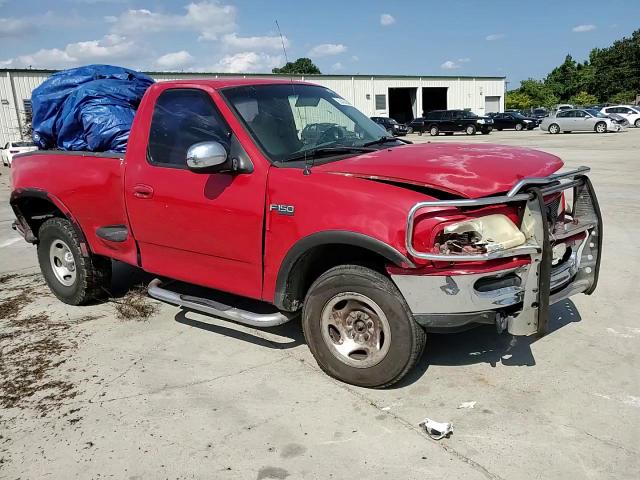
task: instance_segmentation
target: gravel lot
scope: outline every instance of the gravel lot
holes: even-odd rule
[[[590,165],[604,217],[604,252],[599,288],[592,297],[582,295],[552,307],[552,333],[539,340],[497,335],[491,326],[455,335],[430,335],[425,355],[416,370],[397,387],[382,391],[362,389],[335,382],[320,371],[306,347],[297,321],[272,330],[255,330],[161,304],[150,319],[118,319],[117,308],[130,288],[150,280],[143,273],[118,264],[113,289],[118,299],[92,307],[67,307],[50,295],[39,274],[34,247],[23,242],[10,228],[13,217],[8,204],[9,169],[0,168],[0,478],[239,478],[243,479],[350,478],[563,479],[568,478],[637,479],[640,466],[640,335],[639,310],[640,256],[633,240],[640,238],[640,128],[618,134],[577,134],[552,136],[542,132],[495,132],[488,136],[408,137],[417,142],[487,142],[534,147],[561,156],[569,166]],[[428,438],[416,425],[425,417],[454,422],[454,435],[438,443]],[[463,402],[476,402],[473,409],[457,408]]]

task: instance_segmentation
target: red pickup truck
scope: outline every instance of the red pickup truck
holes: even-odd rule
[[[161,82],[149,87],[134,120],[126,154],[42,151],[16,156],[12,170],[11,204],[17,219],[14,225],[37,249],[41,270],[54,295],[70,305],[84,304],[102,296],[109,285],[112,259],[135,265],[160,277],[148,286],[151,297],[253,326],[274,326],[300,316],[306,340],[321,369],[338,379],[361,386],[382,387],[398,381],[412,368],[424,350],[427,332],[451,332],[479,324],[491,324],[514,335],[542,334],[547,327],[549,305],[576,293],[592,294],[597,284],[602,238],[601,214],[585,167],[558,174],[563,164],[556,156],[534,150],[493,145],[440,143],[416,145],[392,137],[337,94],[323,87],[302,82],[230,78],[214,80]],[[242,302],[226,302],[180,293],[163,277],[232,293]]]

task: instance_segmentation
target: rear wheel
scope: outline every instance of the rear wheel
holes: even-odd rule
[[[549,125],[548,131],[552,134],[556,134],[560,133],[560,128],[558,124],[552,123],[553,124]]]
[[[386,387],[400,380],[415,364],[422,354],[426,341],[426,335],[423,329],[416,323],[406,302],[397,288],[387,277],[366,267],[355,265],[346,265],[333,268],[323,274],[313,283],[306,297],[302,317],[303,328],[306,341],[319,366],[328,374],[344,382],[365,387]]]
[[[607,131],[607,126],[605,122],[598,122],[595,126],[595,131],[598,133],[606,133]]]
[[[475,135],[476,131],[476,127],[473,125],[467,125],[465,129],[465,133],[468,135]]]
[[[431,136],[435,136],[439,135],[439,127],[436,125],[432,125],[430,128],[429,132]]]
[[[93,255],[83,256],[80,246],[80,240],[74,227],[67,219],[53,218],[44,222],[39,229],[38,258],[42,273],[49,287],[56,297],[65,303],[72,305],[82,305],[104,296],[110,286],[111,274],[111,263],[108,258]]]

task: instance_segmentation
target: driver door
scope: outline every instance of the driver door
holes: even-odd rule
[[[262,235],[267,175],[267,166],[256,164],[253,172],[240,174],[222,173],[197,173],[188,169],[186,163],[187,149],[196,142],[217,141],[234,157],[247,154],[220,112],[209,92],[195,88],[170,88],[155,92],[156,98],[149,98],[149,103],[154,106],[148,134],[148,146],[141,141],[130,143],[126,164],[125,181],[126,202],[131,226],[139,247],[142,267],[149,272],[254,298],[260,298],[262,283]]]

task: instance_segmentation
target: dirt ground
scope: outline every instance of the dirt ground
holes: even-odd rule
[[[8,205],[10,169],[0,166],[0,479],[64,478],[221,478],[238,479],[357,478],[558,479],[562,478],[637,479],[640,468],[640,347],[639,298],[640,258],[634,243],[640,236],[640,128],[617,134],[550,135],[540,132],[496,132],[486,136],[434,137],[410,135],[411,141],[499,143],[534,147],[559,155],[570,166],[589,165],[604,215],[604,252],[599,288],[593,296],[580,295],[552,307],[551,333],[540,340],[497,335],[491,326],[453,335],[429,335],[427,350],[415,371],[393,389],[367,390],[339,383],[321,372],[307,349],[298,321],[264,331],[248,328],[152,301],[135,289],[152,278],[135,269],[116,263],[110,302],[86,307],[68,307],[51,295],[38,271],[35,250],[10,229],[13,215]],[[428,438],[417,425],[426,417],[454,423],[454,435],[437,443]],[[465,402],[475,402],[473,408],[458,408]]]

